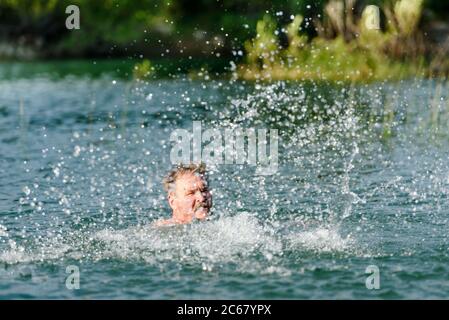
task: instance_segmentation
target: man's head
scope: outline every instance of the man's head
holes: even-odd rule
[[[188,223],[195,219],[203,220],[208,216],[212,203],[212,197],[208,188],[206,172],[204,164],[197,165],[193,164],[188,165],[179,165],[168,174],[164,181],[164,187],[168,194],[168,202],[173,211],[173,219],[182,223]]]

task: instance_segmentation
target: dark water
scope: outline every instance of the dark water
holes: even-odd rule
[[[105,73],[83,67],[85,71],[71,77],[70,63],[54,65],[13,64],[0,66],[0,297],[4,299],[19,298],[146,298],[154,299],[197,298],[226,299],[261,298],[342,299],[447,298],[449,282],[448,220],[449,214],[449,118],[448,85],[429,80],[356,86],[296,83],[257,85],[226,80],[156,80],[145,83],[128,80],[113,72]],[[192,121],[202,121],[203,128],[256,128],[277,129],[279,133],[279,167],[274,175],[256,175],[254,165],[223,165],[212,168],[210,176],[214,199],[214,212],[211,221],[184,226],[158,229],[151,226],[151,221],[170,215],[160,181],[170,167],[171,133],[176,129],[192,130]],[[368,266],[377,266],[380,276],[380,289],[369,290],[366,285]],[[70,290],[65,284],[71,268],[79,268],[80,289]]]

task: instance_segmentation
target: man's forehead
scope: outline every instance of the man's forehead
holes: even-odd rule
[[[189,173],[181,176],[177,179],[176,184],[178,186],[184,189],[196,189],[196,188],[205,186],[207,183],[202,175],[198,174]]]

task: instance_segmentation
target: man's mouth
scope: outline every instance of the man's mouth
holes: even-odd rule
[[[199,204],[194,207],[194,211],[198,211],[200,209],[204,209],[209,210],[209,206],[208,205],[204,203],[201,203]]]
[[[209,207],[208,205],[203,203],[204,204],[199,204],[195,206],[194,210],[194,214],[195,218],[200,219],[204,219],[208,216],[209,212]]]

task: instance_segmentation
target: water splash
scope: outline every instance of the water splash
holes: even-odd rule
[[[344,236],[341,235],[335,226],[333,227],[319,227],[293,235],[289,235],[289,239],[291,246],[295,248],[298,247],[305,250],[309,250],[321,253],[332,252],[346,252],[354,250],[355,242],[350,235]]]
[[[52,261],[57,262],[62,260],[97,261],[107,260],[140,261],[153,265],[158,265],[171,262],[186,266],[191,265],[198,265],[206,271],[211,271],[228,264],[235,264],[238,269],[244,272],[274,272],[274,270],[287,270],[282,264],[282,256],[286,248],[298,250],[316,250],[316,252],[339,252],[353,249],[354,242],[340,236],[336,230],[321,228],[306,230],[302,228],[291,228],[285,233],[285,227],[289,222],[273,224],[261,221],[254,214],[242,213],[231,217],[224,217],[207,222],[188,225],[156,228],[152,225],[137,226],[115,230],[111,228],[85,233],[73,232],[66,238],[51,238],[31,244],[27,247],[21,246],[10,239],[9,248],[0,254],[0,262],[11,264],[45,261],[48,263]],[[247,265],[253,265],[250,270]]]
[[[7,228],[2,225],[0,225],[0,237],[6,237],[8,236],[7,229]]]
[[[6,97],[2,102],[0,160],[1,192],[0,224],[9,228],[0,228],[0,263],[10,270],[22,265],[43,266],[42,274],[50,275],[72,262],[88,268],[106,270],[115,276],[122,266],[126,266],[125,276],[133,273],[127,269],[136,268],[140,281],[146,281],[148,269],[158,281],[179,271],[188,275],[177,282],[213,277],[217,273],[234,277],[243,283],[261,275],[266,278],[289,277],[289,290],[295,290],[304,280],[313,286],[329,270],[347,270],[326,280],[341,288],[349,277],[356,279],[373,258],[378,258],[388,268],[392,261],[424,267],[422,262],[447,263],[447,225],[448,173],[447,112],[441,99],[431,97],[437,105],[429,108],[420,103],[437,92],[405,82],[397,86],[375,85],[358,88],[279,83],[255,86],[236,82],[229,85],[222,81],[198,82],[183,81],[148,83],[137,86],[118,80],[112,89],[102,79],[77,81],[68,79],[56,82],[40,79],[0,85]],[[159,182],[169,167],[170,132],[177,128],[191,128],[192,120],[201,120],[207,128],[257,127],[279,129],[279,171],[272,176],[256,177],[247,166],[223,166],[211,172],[211,185],[214,192],[214,217],[206,223],[162,229],[151,227],[152,221],[171,214]],[[17,105],[19,96],[24,96],[22,115]],[[434,276],[446,268],[436,266]],[[21,132],[16,132],[15,125],[21,125]],[[59,106],[49,111],[48,105]]]

